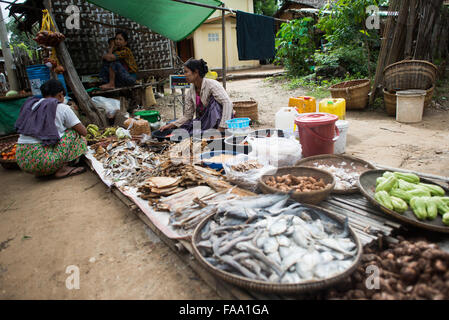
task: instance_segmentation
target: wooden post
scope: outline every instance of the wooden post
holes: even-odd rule
[[[78,105],[83,112],[85,112],[90,122],[99,126],[100,127],[107,127],[108,122],[104,113],[97,109],[81,82],[65,43],[63,42],[56,47],[56,52],[59,60],[65,69],[64,76],[78,101]],[[44,4],[55,24],[56,30],[59,31],[57,24],[52,13],[50,0],[45,0]]]
[[[222,83],[225,90],[226,88],[226,78],[227,74],[226,69],[227,68],[226,63],[226,43],[225,20],[225,10],[222,10]],[[223,8],[225,6],[224,2],[223,4]]]
[[[390,16],[387,21],[386,27],[384,31],[381,48],[379,55],[376,72],[374,83],[372,89],[370,96],[369,104],[372,105],[375,99],[378,87],[382,83],[383,77],[383,71],[385,67],[385,61],[387,54],[389,48],[390,34],[393,28],[393,23],[394,17]],[[400,0],[391,0],[388,12],[393,12],[397,9],[398,1]]]
[[[405,48],[404,54],[406,60],[412,57],[413,33],[414,35],[416,16],[416,0],[411,0],[410,5],[410,10],[408,23],[407,28],[407,32]]]

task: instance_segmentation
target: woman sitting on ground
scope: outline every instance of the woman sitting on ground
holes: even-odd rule
[[[193,128],[193,121],[201,121],[201,130],[204,131],[208,129],[217,129],[222,132],[227,128],[226,121],[231,119],[233,115],[233,104],[224,88],[218,81],[206,78],[205,77],[208,71],[207,63],[202,59],[199,60],[191,59],[184,64],[184,71],[187,82],[193,84],[187,92],[184,114],[181,118],[164,126],[159,130],[163,131],[168,129],[181,128],[186,129],[192,136]],[[196,112],[196,119],[193,118]]]
[[[136,81],[136,75],[138,68],[133,55],[128,45],[128,35],[123,31],[118,31],[112,45],[110,45],[108,53],[103,56],[103,66],[100,72],[100,76],[104,84],[100,88],[104,90],[113,89],[117,87],[122,87],[134,85]]]
[[[18,165],[24,171],[39,176],[53,175],[57,178],[62,178],[84,172],[86,168],[80,167],[72,167],[67,164],[71,162],[76,162],[87,150],[86,142],[84,138],[87,134],[86,129],[69,106],[64,103],[64,88],[60,81],[51,79],[43,84],[40,89],[44,98],[30,97],[23,105],[15,125],[17,131],[20,135],[16,150],[16,157]]]

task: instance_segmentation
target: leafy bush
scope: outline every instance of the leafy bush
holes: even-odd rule
[[[352,75],[368,75],[368,71],[367,56],[366,50],[360,46],[345,46],[334,48],[326,52],[316,51],[314,57],[317,66],[317,70],[322,69],[335,70],[333,69],[341,68],[344,74],[348,73]]]
[[[314,33],[313,18],[304,18],[284,23],[282,24],[280,29],[277,34],[275,43],[277,51],[276,56],[275,63],[284,65],[289,74],[298,76],[308,74],[312,72],[312,68],[314,64],[313,59],[313,55],[315,50],[314,37]]]

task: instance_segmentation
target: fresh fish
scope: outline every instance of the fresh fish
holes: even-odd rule
[[[279,245],[278,241],[273,237],[267,237],[263,244],[263,250],[266,255],[267,253],[267,255],[278,251]]]
[[[262,268],[256,261],[249,259],[245,259],[241,261],[241,264],[249,269],[255,273],[259,279],[267,281],[268,279],[262,272]]]
[[[302,257],[308,252],[306,250],[300,251],[302,250],[295,250],[295,252],[293,252],[284,259],[283,260],[281,265],[283,272],[286,272],[291,267],[297,263],[301,261]]]
[[[350,252],[343,249],[340,245],[336,239],[330,238],[324,238],[326,239],[321,239],[317,241],[321,244],[323,244],[322,245],[334,250],[347,256],[354,256],[355,254],[355,252]]]
[[[321,258],[320,254],[316,251],[309,251],[302,256],[301,261],[296,263],[296,271],[302,279],[308,280],[313,278],[314,274],[314,270],[316,266],[320,263],[321,259]]]
[[[289,247],[291,243],[290,239],[286,236],[284,235],[280,235],[276,237],[277,243],[278,241],[279,246]]]
[[[256,274],[255,274],[234,260],[231,256],[227,255],[220,257],[220,260],[234,268],[244,276],[254,280],[258,278],[257,277]]]
[[[282,260],[280,256],[278,251],[277,251],[270,253],[266,256],[271,259],[277,263],[279,266],[282,262]]]
[[[308,248],[310,244],[313,240],[311,235],[308,231],[308,230],[298,225],[297,224],[294,228],[294,232],[292,236],[293,241],[299,246],[304,248]]]
[[[221,256],[231,250],[237,243],[253,239],[254,234],[249,234],[251,235],[242,236],[234,239],[230,241],[223,246],[219,249],[217,255]]]
[[[278,276],[282,276],[282,271],[280,266],[279,266],[277,262],[274,261],[268,257],[259,249],[248,242],[241,242],[236,245],[236,246],[239,250],[246,251],[253,255],[254,257],[273,269],[276,272]]]
[[[274,194],[270,195],[264,195],[260,196],[248,197],[242,200],[235,200],[231,201],[225,205],[237,207],[254,208],[265,208],[270,207],[277,203],[278,202],[289,198],[289,195],[279,194]]]
[[[269,232],[270,236],[274,236],[279,235],[283,233],[287,230],[287,220],[283,218],[279,219],[278,219],[273,223],[271,224],[269,228]]]

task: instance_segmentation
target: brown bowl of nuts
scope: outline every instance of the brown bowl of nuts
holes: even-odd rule
[[[335,187],[335,180],[332,174],[324,170],[308,167],[284,167],[276,169],[278,170],[273,174],[262,176],[259,181],[259,188],[264,194],[281,193],[286,193],[293,192],[291,198],[301,203],[305,203],[315,205],[326,199]]]

